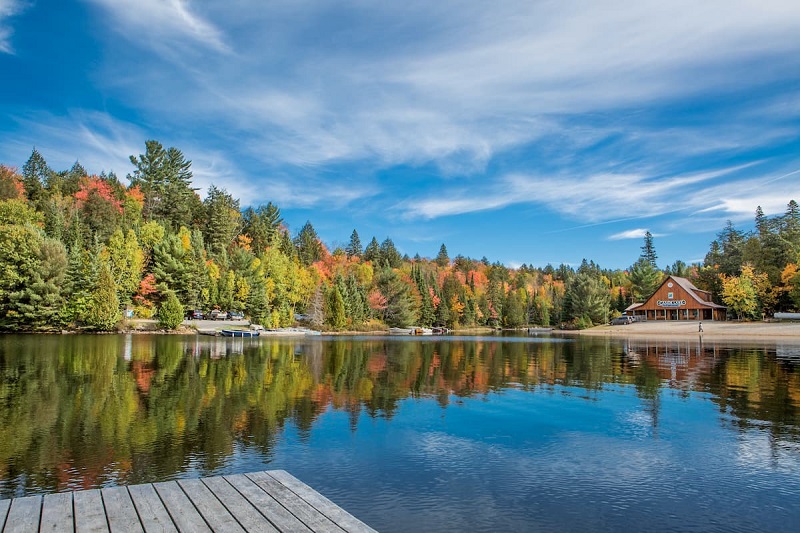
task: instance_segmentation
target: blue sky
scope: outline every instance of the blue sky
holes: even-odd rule
[[[309,219],[328,245],[346,244],[354,227],[363,240],[392,238],[401,252],[433,257],[444,242],[450,253],[516,264],[579,263],[584,256],[610,268],[624,268],[637,260],[645,229],[654,234],[660,265],[701,260],[726,220],[749,230],[757,204],[768,214],[781,213],[790,199],[800,200],[800,1],[770,1],[480,1],[258,0],[0,0],[0,163],[21,167],[35,145],[54,169],[63,170],[78,160],[91,172],[115,171],[121,178],[133,170],[127,156],[141,153],[148,138],[179,148],[192,161],[196,187],[223,186],[246,206],[275,201],[293,233]]]

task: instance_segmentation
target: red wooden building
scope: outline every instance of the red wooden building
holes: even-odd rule
[[[648,320],[726,320],[727,308],[712,301],[711,293],[697,288],[688,279],[669,275],[645,303],[634,303],[626,309],[626,314]]]

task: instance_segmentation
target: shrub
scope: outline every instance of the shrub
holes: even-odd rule
[[[160,307],[157,314],[158,322],[159,327],[172,330],[177,328],[182,322],[184,315],[184,310],[177,297],[174,292],[169,292],[167,297]]]

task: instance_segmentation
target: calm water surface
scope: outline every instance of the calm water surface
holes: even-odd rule
[[[286,469],[380,531],[798,531],[800,519],[800,346],[769,341],[741,344],[605,339],[519,338],[396,338],[224,339],[190,336],[40,336],[0,335],[0,497],[278,468]]]

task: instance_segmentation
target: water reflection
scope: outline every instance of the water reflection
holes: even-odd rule
[[[318,419],[330,410],[347,414],[352,433],[368,420],[390,420],[405,408],[408,399],[435,401],[441,408],[512,389],[531,395],[538,393],[576,395],[591,402],[619,390],[634,390],[642,406],[630,419],[642,422],[646,438],[659,438],[664,395],[698,395],[717,405],[720,426],[744,436],[753,429],[769,433],[771,461],[796,453],[800,442],[800,374],[796,366],[798,347],[769,344],[732,346],[712,343],[602,339],[524,339],[468,338],[417,340],[384,338],[232,339],[191,336],[35,336],[9,335],[0,337],[0,496],[7,497],[30,493],[169,479],[187,475],[234,471],[243,450],[269,464],[288,425],[302,442],[311,440]]]

